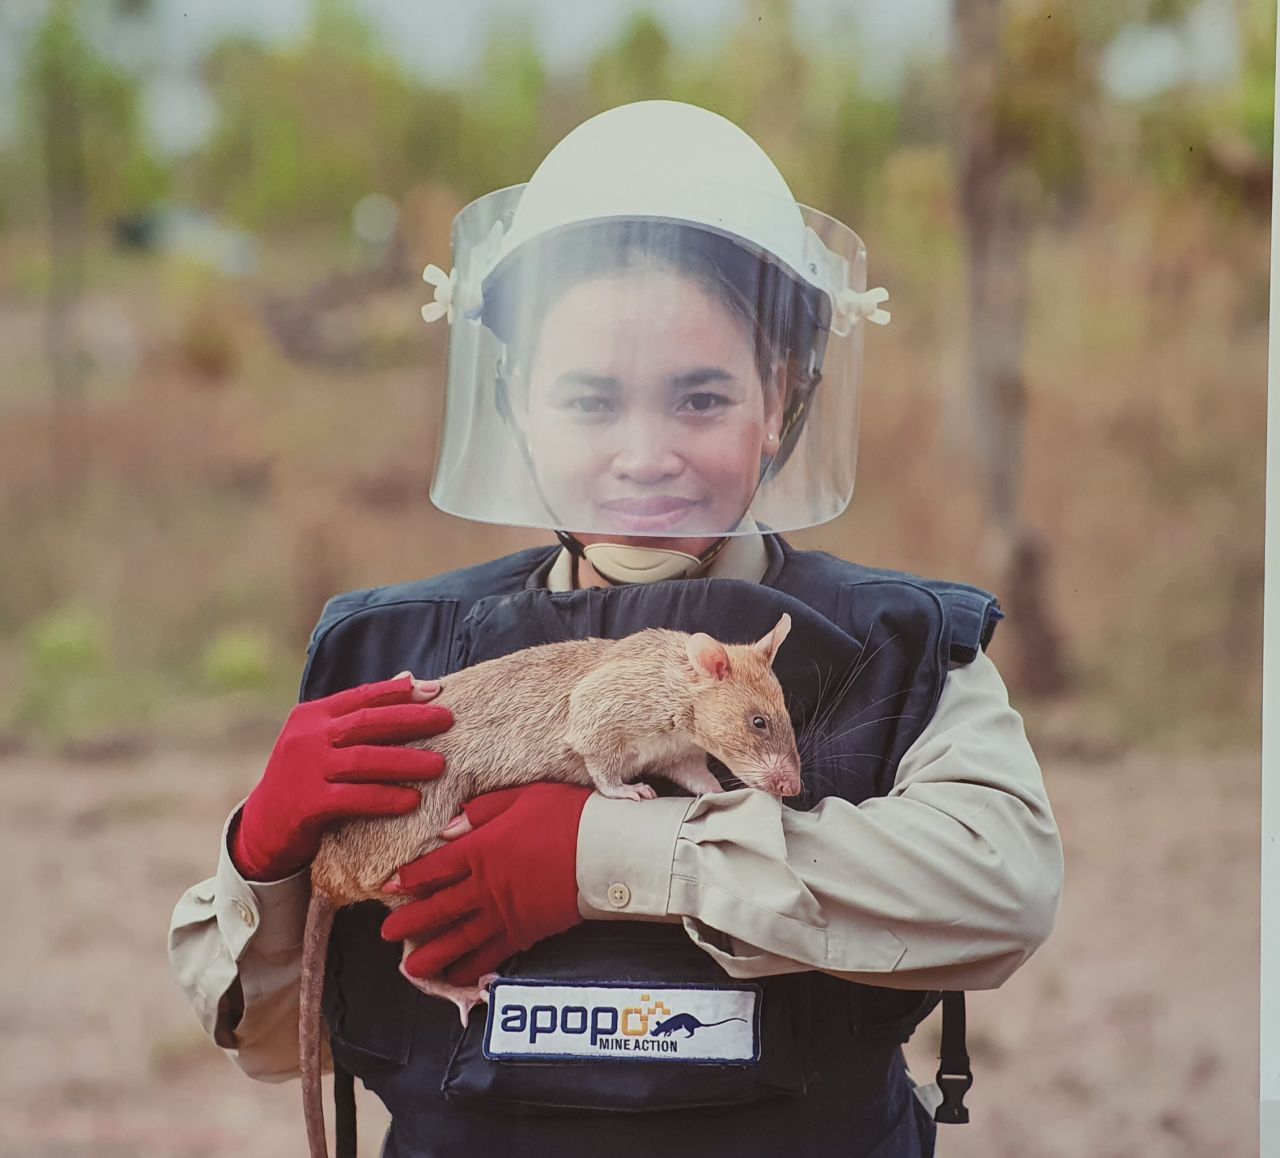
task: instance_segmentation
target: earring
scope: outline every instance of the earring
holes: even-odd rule
[[[778,441],[778,434],[772,432],[767,435],[767,440],[772,443]]]

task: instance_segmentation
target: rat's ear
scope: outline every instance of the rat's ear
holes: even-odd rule
[[[730,668],[729,656],[723,644],[702,632],[690,636],[687,645],[687,653],[695,671],[718,681],[724,680],[728,676]]]
[[[772,664],[778,649],[789,633],[791,625],[791,619],[788,613],[783,613],[778,623],[771,632],[753,645],[758,652],[763,655],[768,663]]]

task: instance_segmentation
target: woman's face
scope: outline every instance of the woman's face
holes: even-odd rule
[[[522,397],[526,435],[543,495],[562,526],[592,540],[599,537],[656,546],[655,540],[688,542],[734,528],[745,513],[757,485],[762,455],[776,447],[780,408],[776,383],[762,384],[748,323],[692,280],[673,273],[648,271],[596,279],[573,287],[547,312],[532,356]]]

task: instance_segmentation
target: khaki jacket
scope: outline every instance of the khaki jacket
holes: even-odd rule
[[[830,797],[808,812],[793,811],[766,794],[745,789],[698,797],[665,797],[639,802],[590,797],[581,818],[577,866],[580,910],[585,918],[675,921],[734,978],[818,969],[855,981],[892,988],[950,990],[997,988],[1047,939],[1057,914],[1063,877],[1062,847],[1038,765],[993,661],[981,653],[972,664],[949,671],[935,715],[901,761],[891,793],[856,806]],[[243,880],[230,859],[224,826],[216,873],[185,892],[174,910],[169,936],[170,966],[207,1033],[251,1077],[278,1082],[298,1073],[297,1011],[301,940],[310,887],[306,871],[267,885]],[[751,538],[731,540],[710,571],[713,576],[758,580],[763,573],[763,545]],[[569,558],[563,556],[548,579],[551,589],[569,588]]]

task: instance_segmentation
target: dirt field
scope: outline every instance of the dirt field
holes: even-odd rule
[[[1184,1158],[1243,1158],[1257,1154],[1259,760],[1256,756],[1169,759],[1137,754],[1108,764],[1043,760],[1067,850],[1068,885],[1054,940],[998,993],[971,995],[969,1042],[976,1072],[971,1125],[943,1131],[942,1158]],[[171,752],[120,762],[66,763],[25,755],[0,760],[0,838],[12,883],[5,893],[4,987],[0,1003],[0,1155],[17,1157],[280,1156],[303,1152],[298,1088],[252,1083],[206,1041],[166,968],[165,937],[170,909],[183,888],[212,871],[219,821],[257,774],[263,753],[218,756]],[[919,1077],[932,1072],[937,1020],[923,1027],[909,1048]],[[362,1154],[376,1154],[381,1108],[362,1100]]]

